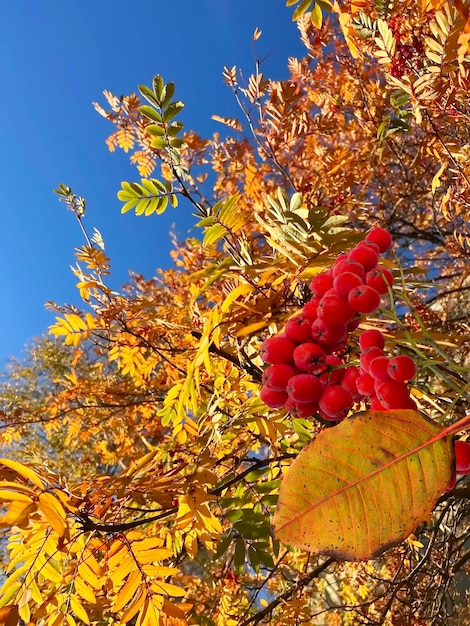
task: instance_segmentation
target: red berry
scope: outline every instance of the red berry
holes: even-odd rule
[[[301,316],[297,316],[288,320],[284,328],[286,336],[293,341],[297,343],[302,343],[311,340],[311,318]]]
[[[411,380],[416,374],[416,365],[410,357],[406,355],[399,355],[390,359],[388,367],[388,374],[394,381],[405,382]]]
[[[388,409],[383,406],[377,397],[378,396],[371,396],[370,401],[370,409],[373,411],[387,411]]]
[[[275,391],[285,391],[290,378],[296,375],[297,371],[289,365],[285,364],[276,364],[270,366],[262,372],[262,384],[268,389]]]
[[[325,362],[326,370],[320,374],[319,378],[323,383],[328,384],[340,384],[345,372],[345,368],[341,367],[343,364],[340,358],[336,356],[332,355],[326,355]]]
[[[376,390],[376,394],[381,404],[388,409],[404,409],[409,403],[409,390],[405,383],[391,380],[379,384]]]
[[[317,316],[317,311],[320,300],[320,298],[313,296],[303,307],[302,312],[302,316],[308,318],[313,321]]]
[[[371,313],[378,309],[380,305],[380,294],[374,289],[366,285],[362,285],[351,290],[348,296],[348,301],[351,307],[356,311],[360,313]]]
[[[360,346],[363,351],[370,347],[375,346],[381,349],[385,348],[384,347],[384,338],[382,334],[379,330],[375,329],[365,330],[359,337],[359,342]]]
[[[333,285],[333,276],[328,272],[323,272],[313,277],[309,285],[310,290],[318,297],[322,297]]]
[[[311,327],[311,336],[313,340],[323,346],[328,345],[335,345],[346,339],[347,333],[346,326],[345,324],[335,325],[334,326],[329,324],[323,319],[317,318],[313,323]]]
[[[347,332],[353,332],[359,325],[361,321],[361,317],[360,315],[356,315],[356,317],[352,318],[346,325]]]
[[[295,402],[288,398],[285,405],[286,410],[292,415],[297,418],[306,418],[311,417],[318,413],[318,402],[306,403]]]
[[[371,287],[376,290],[380,294],[384,294],[388,292],[388,290],[393,284],[394,279],[392,273],[386,268],[381,267],[377,267],[367,272],[365,281],[367,285]]]
[[[284,363],[287,364],[292,363],[293,358],[293,354],[295,347],[295,343],[291,341],[288,337],[278,335],[267,339],[263,343],[260,349],[260,355],[264,362],[272,364]]]
[[[376,251],[369,247],[363,246],[357,246],[349,253],[348,258],[352,260],[356,261],[361,264],[366,272],[372,269],[377,265],[378,259],[378,255]]]
[[[372,346],[367,348],[361,353],[360,358],[360,364],[362,369],[367,373],[369,373],[369,367],[372,360],[380,356],[385,356],[382,350],[376,346]]]
[[[456,484],[456,475],[454,474],[450,482],[446,488],[446,492],[448,492],[452,491]]]
[[[323,385],[319,378],[311,374],[299,374],[292,377],[289,381],[286,390],[290,399],[296,402],[307,403],[314,402],[318,400],[323,390]]]
[[[325,361],[326,355],[322,347],[314,343],[305,343],[296,347],[293,353],[294,364],[301,370],[305,372],[316,373],[322,370]]]
[[[335,263],[332,270],[333,278],[335,278],[339,275],[347,272],[356,274],[362,278],[364,272],[364,268],[362,264],[356,261],[347,258],[338,262],[338,259]]]
[[[364,247],[369,248],[376,252],[379,257],[380,255],[380,250],[378,245],[371,241],[362,241],[358,243],[356,247]]]
[[[392,237],[389,232],[385,229],[380,227],[376,227],[371,230],[366,236],[366,241],[371,241],[376,244],[379,248],[381,253],[385,252],[391,247],[392,243]]]
[[[341,381],[341,386],[349,392],[354,399],[356,399],[358,395],[363,395],[358,393],[356,382],[360,374],[359,368],[355,366],[350,366],[344,370],[344,374]]]
[[[369,365],[369,374],[374,380],[384,382],[391,379],[390,378],[388,371],[389,358],[385,356],[379,356],[373,359],[372,359]]]
[[[347,298],[350,291],[354,288],[362,285],[362,278],[358,275],[354,273],[350,272],[342,272],[335,277],[333,284],[334,288],[338,294],[342,297]]]
[[[323,414],[331,419],[336,420],[341,419],[347,415],[353,403],[352,395],[345,389],[338,385],[328,385],[324,390],[319,401],[319,408]]]
[[[331,293],[323,296],[319,304],[317,312],[318,317],[322,319],[327,323],[333,325],[338,325],[347,323],[355,314],[355,312],[346,299],[341,297],[335,293]]]
[[[263,386],[260,391],[260,395],[261,399],[265,404],[271,408],[280,408],[284,406],[287,400],[288,396],[286,392],[273,391]]]
[[[373,396],[375,393],[375,380],[367,373],[363,373],[357,377],[356,381],[356,385],[357,393],[363,396]]]
[[[470,443],[462,440],[457,440],[454,442],[455,454],[456,468],[456,472],[460,474],[470,474]]]

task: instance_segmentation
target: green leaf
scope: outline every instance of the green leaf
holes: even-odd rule
[[[312,8],[311,13],[311,20],[315,27],[319,29],[322,27],[322,11],[319,5],[315,3]]]
[[[241,574],[243,570],[245,563],[245,544],[242,538],[238,537],[235,543],[234,560],[234,569],[236,574]]]
[[[139,85],[138,88],[141,95],[152,105],[158,108],[160,107],[159,103],[154,94],[153,91],[144,85]]]
[[[181,131],[183,127],[183,123],[179,121],[175,121],[168,125],[166,130],[169,137],[174,137]]]
[[[163,149],[167,147],[167,142],[165,139],[157,138],[153,138],[151,146],[157,149]]]
[[[168,106],[165,110],[163,114],[163,121],[167,123],[173,119],[184,107],[184,103],[181,101],[175,101]]]
[[[162,123],[162,117],[159,112],[155,110],[156,109],[152,107],[147,105],[143,105],[139,107],[139,111],[146,117],[149,119],[158,123]]]
[[[294,21],[298,19],[300,17],[306,12],[312,3],[312,0],[302,0],[298,6],[295,9],[293,13],[292,20]]]
[[[166,108],[169,103],[173,97],[175,92],[175,84],[172,82],[170,82],[166,84],[165,95],[162,101],[161,102],[161,106],[163,109]]]
[[[453,475],[453,437],[444,436],[439,425],[415,410],[358,413],[332,428],[324,430],[299,454],[285,474],[273,523],[277,539],[290,545],[343,560],[361,560],[374,558],[388,548],[400,543],[430,514],[438,499],[445,490]]]
[[[203,241],[203,245],[206,247],[212,245],[222,238],[227,232],[225,227],[220,224],[214,224],[213,226],[209,227],[205,233]]]
[[[180,148],[185,142],[183,139],[179,138],[171,138],[169,142],[171,147],[174,148]]]
[[[153,79],[152,85],[153,87],[153,91],[158,102],[160,106],[162,102],[165,97],[166,93],[163,93],[165,86],[163,79],[161,75],[156,75]]]
[[[146,126],[146,132],[147,132],[151,135],[159,136],[160,137],[164,137],[166,133],[165,134],[165,130],[164,126],[157,124],[154,124]]]
[[[223,535],[221,540],[218,545],[215,553],[213,558],[216,560],[222,556],[228,549],[231,544],[233,537],[232,533],[233,532],[229,531]]]

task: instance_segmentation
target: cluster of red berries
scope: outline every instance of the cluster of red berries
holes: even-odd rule
[[[383,354],[384,340],[380,331],[365,331],[360,338],[361,352],[360,367],[347,364],[345,351],[348,334],[358,327],[362,315],[376,311],[380,305],[381,295],[386,294],[393,283],[393,276],[387,268],[378,266],[379,256],[391,247],[392,236],[384,228],[375,228],[367,234],[366,238],[349,252],[337,258],[331,269],[315,276],[309,286],[314,296],[303,308],[301,314],[288,321],[283,332],[264,341],[260,351],[262,359],[269,365],[263,372],[261,398],[271,408],[285,407],[292,415],[305,418],[316,415],[328,421],[340,421],[348,414],[355,403],[367,400],[373,409],[378,410],[415,407],[406,384],[417,372],[413,361],[407,356],[397,356],[389,359]]]

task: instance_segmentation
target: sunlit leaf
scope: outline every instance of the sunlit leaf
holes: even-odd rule
[[[434,440],[441,430],[440,426],[417,412],[408,411],[366,412],[348,418],[333,428],[323,431],[299,454],[286,474],[282,483],[274,523],[276,535],[282,542],[314,552],[349,560],[358,560],[370,558],[401,542],[430,514],[437,500],[449,483],[452,475],[452,441],[450,437]]]

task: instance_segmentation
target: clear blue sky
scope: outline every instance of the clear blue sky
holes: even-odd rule
[[[116,194],[122,180],[139,179],[124,152],[109,153],[104,141],[113,127],[95,112],[91,101],[100,101],[104,106],[103,88],[119,95],[136,91],[138,84],[149,84],[156,72],[177,84],[177,97],[185,102],[184,126],[208,137],[215,131],[224,132],[224,127],[210,119],[212,114],[226,116],[238,114],[233,98],[221,77],[223,65],[236,65],[249,74],[253,68],[252,36],[256,26],[264,32],[256,47],[260,57],[271,54],[263,66],[264,74],[277,79],[287,78],[287,58],[305,54],[295,25],[291,21],[292,9],[286,8],[284,0],[180,0],[174,3],[155,0],[147,3],[95,0],[20,0],[3,3],[0,36],[2,95],[0,102],[0,160],[1,164],[0,211],[2,282],[2,305],[0,309],[0,368],[10,354],[19,355],[28,339],[45,332],[55,317],[43,307],[46,301],[79,303],[70,266],[74,261],[73,250],[84,242],[73,216],[51,191],[62,181],[87,199],[86,225],[90,232],[95,225],[102,233],[112,262],[112,285],[117,287],[126,281],[130,269],[151,277],[157,267],[170,267],[168,231],[174,221],[182,238],[193,221],[187,209],[169,209],[163,216],[137,217],[132,213],[121,215]]]

